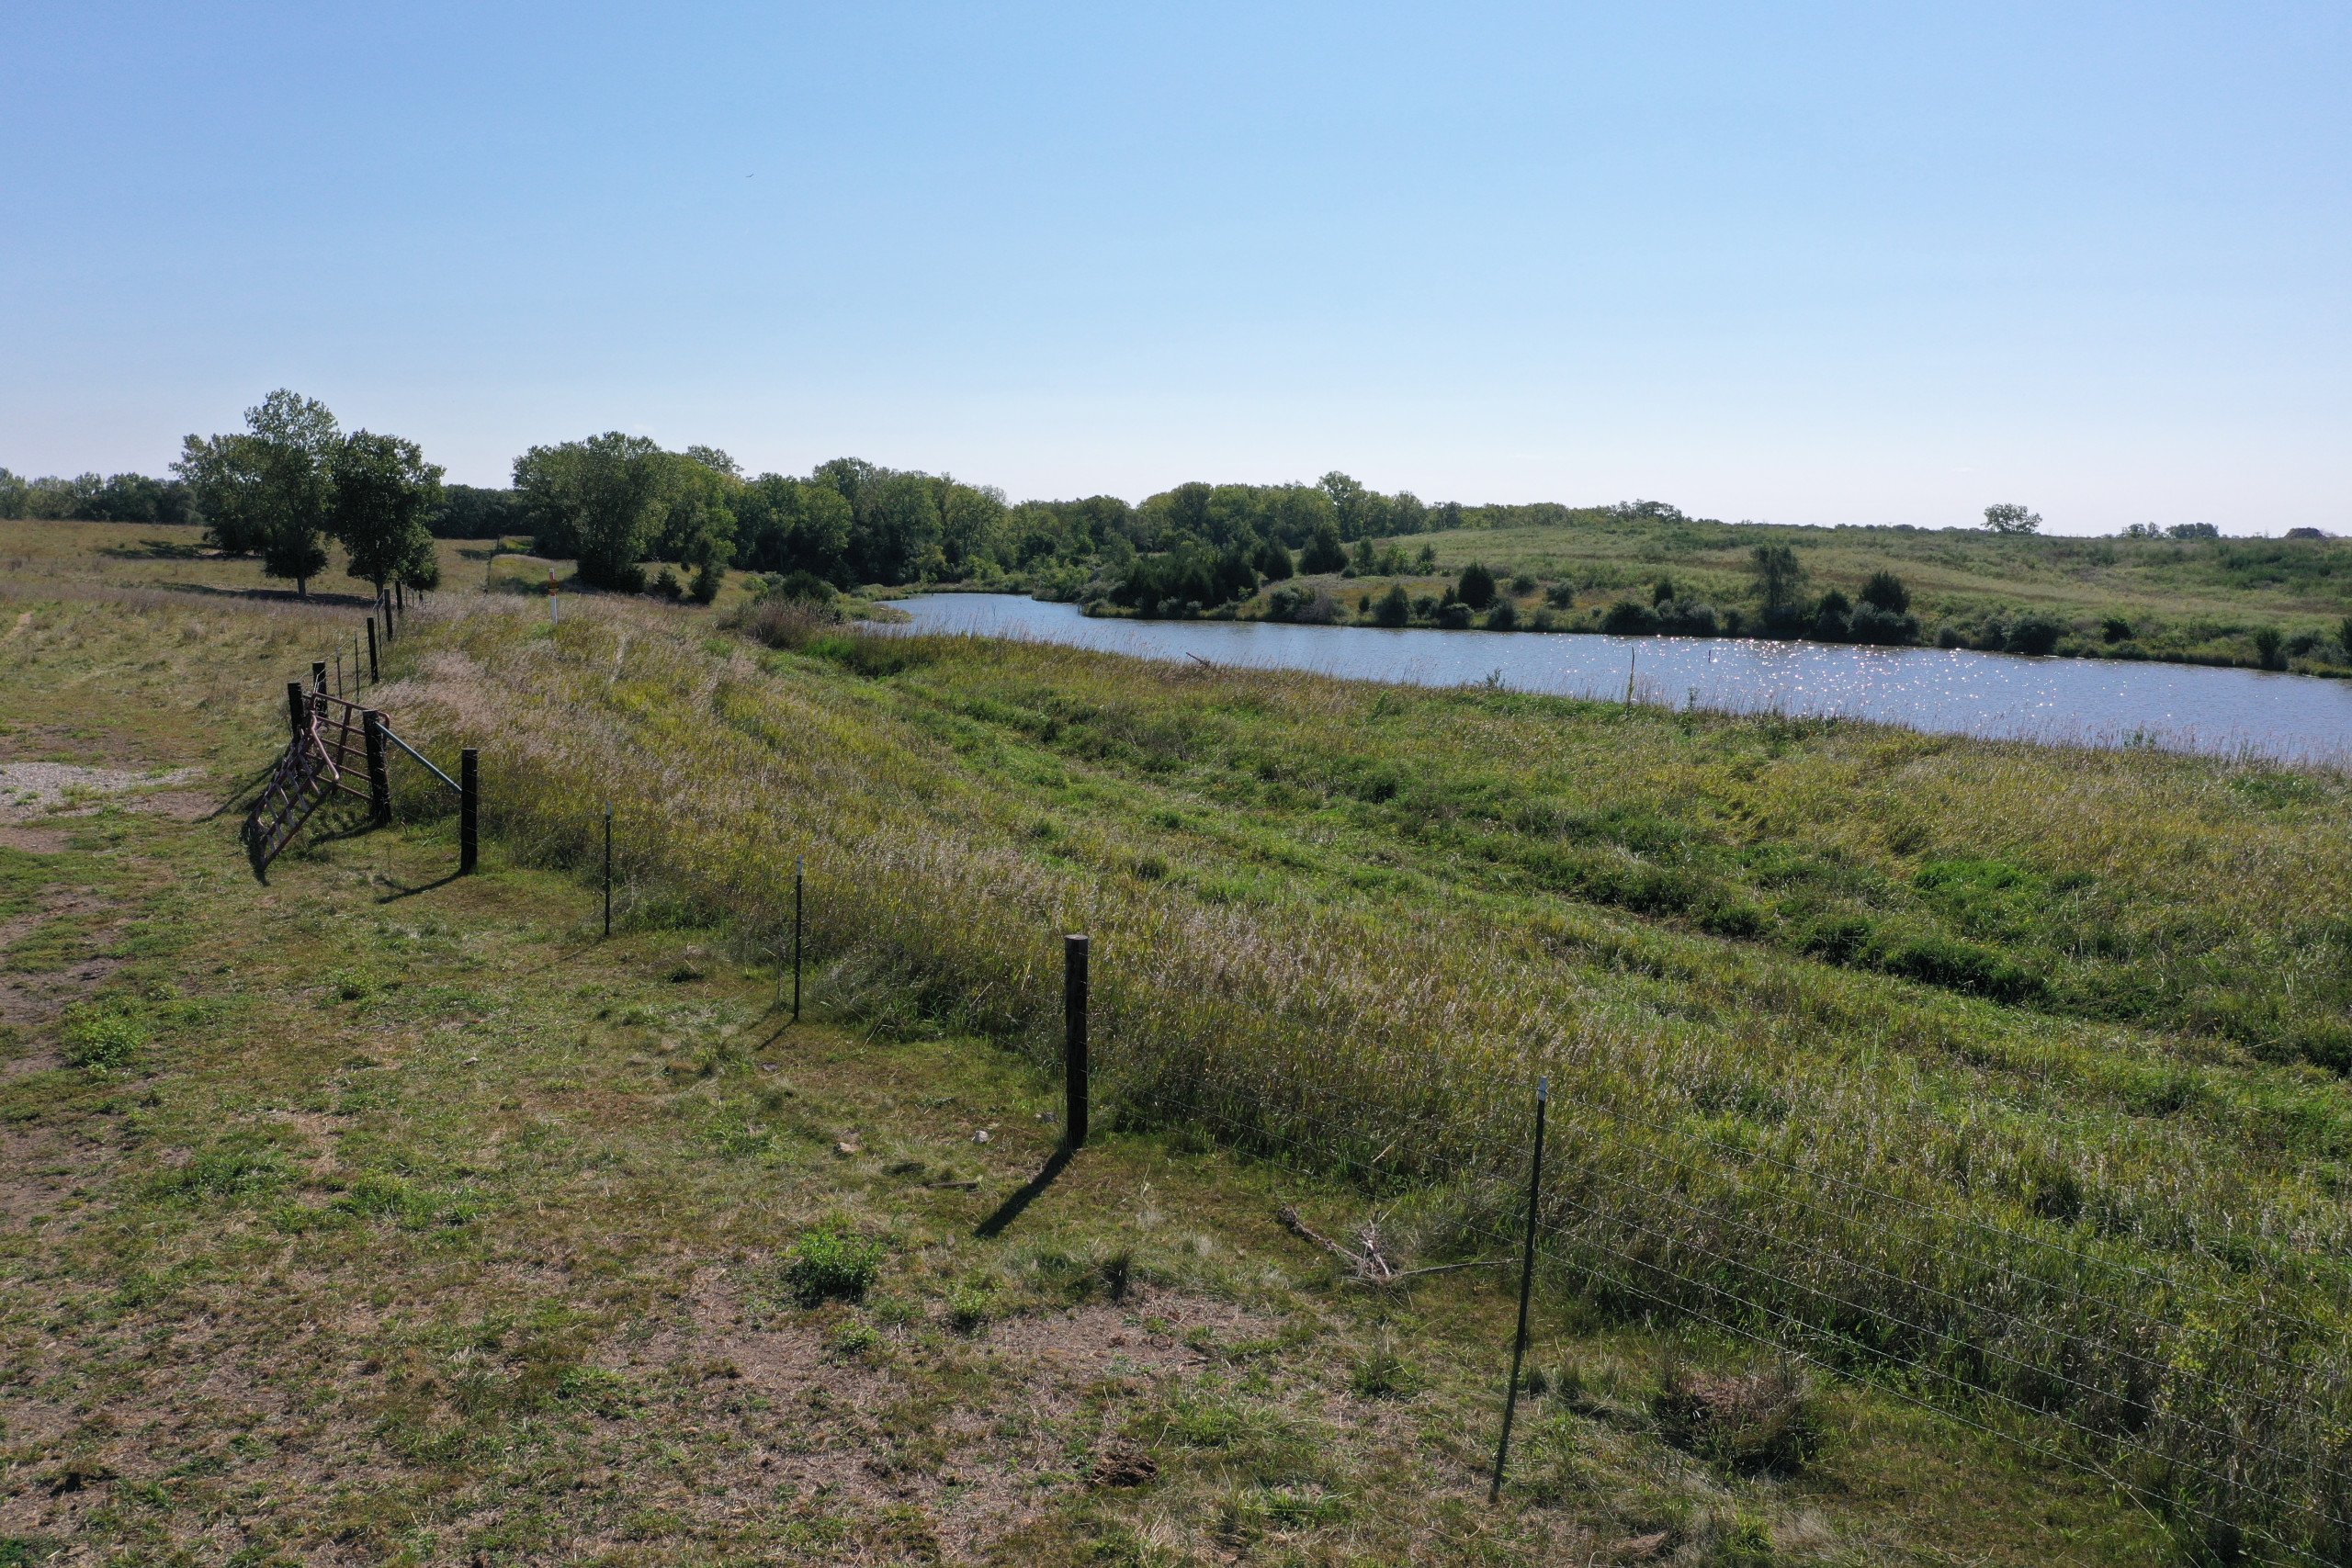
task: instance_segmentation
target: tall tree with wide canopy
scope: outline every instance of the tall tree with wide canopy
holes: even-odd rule
[[[186,482],[216,547],[232,553],[260,552],[266,574],[295,581],[300,594],[327,562],[319,536],[326,520],[327,496],[325,468],[341,437],[337,421],[323,403],[281,388],[244,412],[245,431],[206,437],[188,434],[175,470]]]
[[[437,584],[439,570],[428,522],[441,503],[443,468],[424,461],[417,443],[362,430],[341,441],[328,463],[330,532],[348,553],[347,574],[372,583],[379,595],[393,582],[416,588]]]
[[[560,446],[533,447],[515,461],[514,486],[522,492],[542,552],[576,557],[580,580],[588,585],[636,592],[643,587],[642,561],[666,514],[673,476],[672,457],[650,439],[616,431]]]
[[[337,421],[323,403],[280,388],[245,412],[246,431],[207,437],[187,436],[175,470],[188,485],[217,547],[237,553],[260,552],[266,574],[296,581],[298,593],[307,595],[307,581],[325,568],[327,558],[320,540],[328,510],[327,465],[341,439]]]

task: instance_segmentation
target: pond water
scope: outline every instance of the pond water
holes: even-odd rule
[[[1747,640],[1294,626],[1275,623],[1087,618],[1077,606],[998,594],[932,594],[895,602],[912,617],[905,631],[950,632],[1057,643],[1143,658],[1305,671],[1345,678],[1436,687],[1496,681],[1515,691],[1623,700],[1630,680],[1637,701],[1712,710],[1862,718],[1937,733],[2110,746],[2133,744],[2343,765],[2352,761],[2352,682],[2256,671],[1950,651]]]

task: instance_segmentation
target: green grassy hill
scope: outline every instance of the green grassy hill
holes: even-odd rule
[[[1433,592],[1472,562],[1532,580],[1513,594],[1526,626],[1540,609],[1554,608],[1563,629],[1590,629],[1611,604],[1628,597],[1646,605],[1658,581],[1668,578],[1683,594],[1724,608],[1755,605],[1750,555],[1760,543],[1786,544],[1798,554],[1815,594],[1835,588],[1853,598],[1872,572],[1891,570],[1908,586],[1926,642],[1948,626],[1964,647],[2000,646],[1999,630],[2029,614],[2050,616],[2064,626],[2058,654],[2260,665],[2256,635],[2267,628],[2279,635],[2281,667],[2327,674],[2352,671],[2343,637],[2352,608],[2352,540],[2223,539],[2189,540],[1997,536],[1977,530],[1873,527],[1824,528],[1616,518],[1596,510],[1560,525],[1461,528],[1393,541],[1410,558],[1429,546],[1435,564],[1401,578],[1412,592]],[[1321,579],[1351,609],[1361,595],[1384,592],[1391,579],[1368,573],[1360,581]]]

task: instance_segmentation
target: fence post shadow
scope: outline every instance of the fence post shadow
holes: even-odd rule
[[[1012,1224],[1034,1201],[1048,1189],[1069,1164],[1077,1147],[1066,1137],[1031,1179],[1011,1195],[976,1228],[974,1235],[980,1239],[994,1239]]]

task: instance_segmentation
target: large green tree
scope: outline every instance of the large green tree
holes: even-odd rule
[[[342,438],[335,417],[323,403],[280,388],[245,413],[246,431],[204,437],[188,434],[175,470],[186,481],[216,547],[235,553],[260,552],[266,574],[296,581],[298,592],[306,595],[308,581],[323,570],[328,560],[320,537],[327,523],[329,494],[327,466]]]
[[[1759,606],[1767,625],[1778,627],[1794,620],[1802,611],[1801,596],[1806,574],[1793,549],[1784,543],[1757,545],[1751,555],[1751,565],[1756,576]]]
[[[615,431],[583,440],[532,448],[514,463],[514,482],[532,518],[539,552],[577,558],[579,578],[587,585],[635,592],[644,587],[642,562],[666,515],[673,478],[673,457],[650,439]]]
[[[329,460],[329,531],[346,551],[348,575],[371,582],[379,595],[394,581],[413,588],[435,586],[439,570],[428,523],[442,502],[442,468],[426,462],[414,441],[362,430],[343,439]]]

